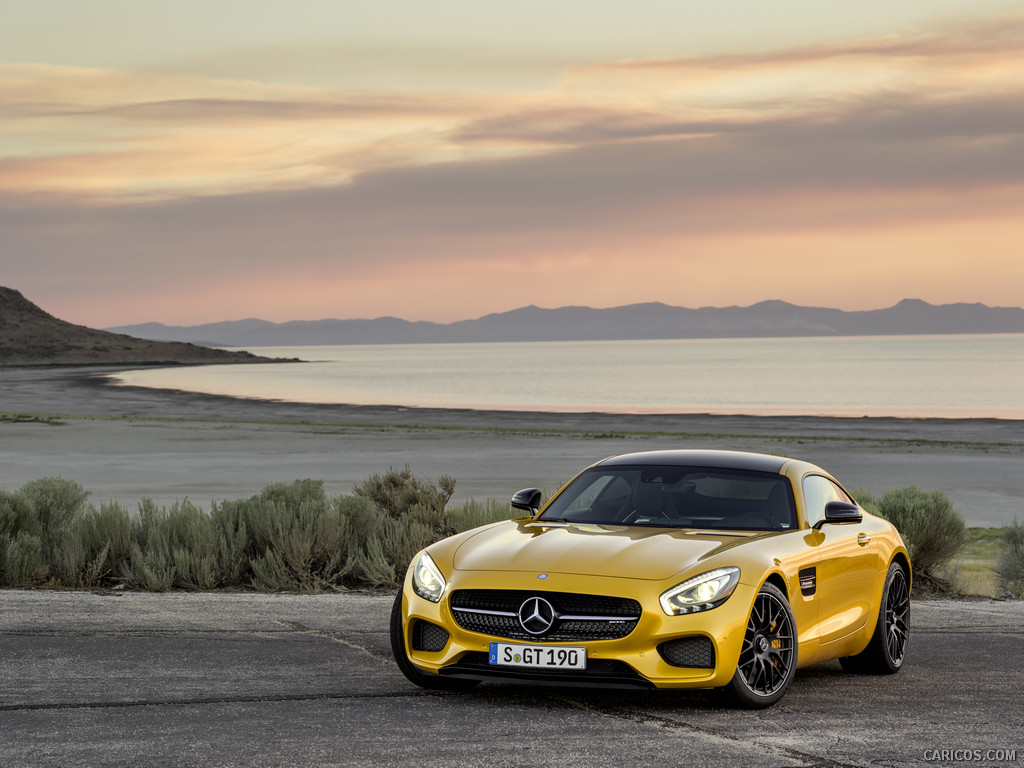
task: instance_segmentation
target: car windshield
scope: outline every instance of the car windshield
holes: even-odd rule
[[[543,521],[679,528],[766,531],[794,529],[796,522],[792,490],[787,479],[777,474],[740,470],[674,466],[644,466],[595,467],[585,471],[556,497],[540,517]]]

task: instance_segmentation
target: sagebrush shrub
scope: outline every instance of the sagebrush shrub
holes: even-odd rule
[[[446,509],[447,519],[456,532],[461,532],[485,525],[509,519],[513,517],[508,501],[492,499],[481,502],[472,499],[462,504]]]
[[[247,509],[249,530],[253,532],[253,555],[250,560],[253,573],[253,586],[262,590],[286,589],[304,591],[339,586],[345,574],[347,541],[345,523],[336,507],[327,500],[321,481],[303,480],[288,485],[276,484],[267,487]]]
[[[940,491],[925,491],[912,486],[888,491],[877,502],[877,513],[892,523],[899,531],[909,553],[916,580],[937,587],[948,587],[940,572],[963,547],[966,536],[966,525],[962,516],[956,511],[947,495]]]
[[[38,535],[40,531],[34,508],[30,500],[19,492],[12,493],[0,489],[0,537],[12,538],[22,531]]]
[[[0,583],[10,587],[31,587],[40,585],[46,580],[49,570],[49,560],[45,557],[42,538],[23,530],[4,541],[0,541],[0,546],[3,550],[0,554]]]
[[[446,506],[454,492],[455,480],[447,475],[440,477],[436,485],[415,477],[407,464],[403,470],[390,469],[384,474],[373,474],[363,482],[354,486],[353,493],[371,499],[383,513],[393,519],[404,519],[413,516],[420,522],[431,527],[443,536],[454,532],[444,516]]]
[[[997,573],[1002,587],[1016,597],[1024,597],[1024,526],[1016,518],[1013,524],[1005,527],[1002,532],[1000,539],[1003,548],[998,560]]]
[[[88,494],[77,483],[59,478],[50,477],[30,482],[14,493],[0,490],[0,585],[18,587],[35,586],[52,580],[55,573],[60,573],[68,531],[76,522],[84,506]]]
[[[56,585],[70,587],[91,587],[125,578],[129,574],[132,537],[131,517],[127,509],[113,502],[101,504],[100,509],[90,506],[66,526],[58,548],[54,556],[52,577]]]
[[[218,558],[217,538],[212,517],[186,499],[182,502],[177,502],[167,511],[162,524],[165,529],[164,538],[170,561],[174,568],[174,586],[187,589],[210,589],[221,586],[220,568]]]
[[[27,483],[18,491],[32,504],[44,544],[54,544],[66,526],[70,524],[83,510],[89,494],[76,482],[57,477],[48,477]]]
[[[408,467],[372,476],[357,486],[354,494],[327,498],[322,481],[310,480],[271,484],[251,498],[213,503],[208,513],[185,499],[166,508],[144,498],[134,513],[113,501],[96,507],[87,503],[88,494],[76,483],[57,478],[37,480],[14,493],[0,490],[0,586],[51,586],[78,588],[124,585],[143,590],[246,588],[273,591],[307,591],[353,587],[396,587],[415,553],[443,536],[510,517],[507,502],[468,503],[447,509],[456,481],[446,475],[433,484],[415,477]]]

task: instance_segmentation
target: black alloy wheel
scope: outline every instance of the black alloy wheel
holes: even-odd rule
[[[735,674],[730,682],[722,691],[729,703],[747,708],[762,708],[770,706],[782,698],[793,679],[797,664],[797,642],[794,616],[785,595],[772,584],[766,583],[761,588],[753,604]]]
[[[897,568],[886,595],[886,603],[884,608],[887,656],[891,663],[898,667],[902,665],[907,649],[909,637],[909,612],[910,606],[909,589],[906,578],[902,568]]]
[[[894,674],[902,668],[909,647],[910,585],[906,570],[898,562],[893,562],[889,568],[882,594],[875,630],[866,648],[857,655],[841,658],[840,662],[844,669],[850,672],[866,674]]]

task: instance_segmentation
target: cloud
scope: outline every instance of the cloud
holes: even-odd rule
[[[451,286],[459,286],[461,301],[482,305],[496,286],[521,293],[573,286],[573,301],[596,303],[634,290],[633,300],[680,300],[650,293],[676,284],[716,286],[755,281],[763,297],[787,298],[786,258],[814,270],[865,286],[898,259],[915,268],[889,271],[910,287],[925,258],[943,259],[945,281],[974,286],[985,270],[948,267],[966,242],[987,248],[991,271],[1011,257],[1024,178],[1024,63],[1005,55],[1019,39],[1024,21],[1003,28],[984,22],[952,34],[853,42],[742,56],[615,63],[572,71],[556,89],[464,95],[399,92],[356,93],[188,78],[26,68],[0,76],[9,118],[0,136],[15,151],[0,160],[0,221],[5,279],[15,286],[112,296],[161,292],[170,308],[176,296],[216,293],[209,286],[226,286],[239,315],[260,314],[277,286],[317,294],[326,307],[332,293],[403,316],[419,301],[420,318],[452,307]]]
[[[114,117],[129,121],[163,121],[247,123],[258,121],[288,122],[339,119],[358,119],[457,114],[467,112],[465,104],[459,105],[452,101],[401,96],[368,96],[359,99],[341,100],[312,100],[201,98],[189,98],[93,106],[64,103],[8,102],[0,106],[0,112],[10,119]]]
[[[82,208],[67,204],[38,209],[26,220],[24,206],[0,220],[5,232],[35,226],[32,221],[61,223],[51,232],[35,232],[37,241],[53,240],[53,251],[73,247],[119,270],[186,275],[194,271],[272,268],[286,258],[297,264],[340,272],[371,263],[381,268],[467,251],[479,259],[505,258],[518,252],[597,247],[606,242],[730,234],[746,231],[817,229],[910,220],[922,222],[979,215],[963,198],[963,189],[994,189],[985,205],[1000,204],[1005,189],[1024,187],[1024,134],[1018,108],[976,98],[963,113],[926,103],[858,105],[845,116],[832,113],[814,120],[773,120],[734,131],[681,138],[633,136],[631,141],[601,141],[533,156],[472,160],[360,173],[346,185]],[[960,114],[988,116],[979,121]]]
[[[599,73],[602,77],[613,71],[646,70],[696,71],[746,69],[754,70],[776,66],[797,66],[826,64],[842,60],[886,60],[894,62],[909,60],[916,66],[928,61],[950,59],[977,58],[981,60],[993,60],[1006,54],[1017,55],[1024,40],[1024,14],[1010,14],[990,19],[972,19],[942,26],[933,31],[910,35],[893,35],[879,38],[850,41],[837,41],[788,49],[689,57],[645,59],[598,63],[583,67],[579,71]]]
[[[642,110],[583,108],[543,109],[490,117],[465,125],[452,137],[459,142],[506,141],[574,146],[628,139],[705,135],[743,130],[743,123],[724,120],[672,120],[660,113]]]
[[[1005,125],[1010,136],[1024,96],[1024,62],[1012,54],[1024,39],[1024,17],[1009,17],[918,35],[826,44],[764,53],[616,62],[567,69],[562,83],[536,90],[506,88],[477,93],[402,90],[352,91],[221,78],[32,65],[0,65],[0,107],[6,118],[0,129],[11,173],[0,186],[13,192],[78,192],[104,199],[146,200],[350,183],[358,175],[385,169],[536,155],[612,142],[693,139],[714,151],[712,140],[734,136],[730,148],[754,148],[757,140],[794,139],[820,141],[818,134],[838,135],[843,122],[849,136],[873,137],[883,144],[923,133],[930,124],[936,137],[956,125],[967,139],[990,134],[990,124]]]

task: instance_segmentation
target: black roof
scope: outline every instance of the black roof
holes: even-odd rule
[[[647,465],[701,467],[724,469],[732,469],[779,473],[790,459],[783,457],[762,454],[721,450],[663,450],[624,454],[611,457],[599,462],[594,466],[626,466]]]

